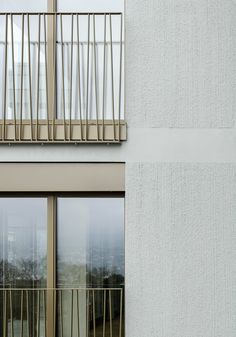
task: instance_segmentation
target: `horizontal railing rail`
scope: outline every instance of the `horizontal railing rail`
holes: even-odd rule
[[[35,142],[45,143],[50,142],[119,142],[126,139],[126,126],[124,112],[124,25],[122,13],[77,13],[73,12],[53,13],[18,13],[0,13],[0,77],[2,81],[2,90],[0,90],[0,143]]]
[[[0,335],[4,337],[21,337],[25,336],[30,337],[51,337],[55,336],[66,337],[86,337],[90,336],[97,337],[124,337],[124,288],[39,288],[35,289],[31,288],[0,288]]]

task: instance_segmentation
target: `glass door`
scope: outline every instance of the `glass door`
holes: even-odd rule
[[[60,302],[59,311],[59,320],[62,324],[58,325],[59,336],[70,337],[72,332],[74,337],[101,336],[111,336],[116,337],[123,336],[122,305],[122,293],[124,285],[124,198],[81,197],[79,198],[59,198],[57,205],[58,222],[57,233],[57,287],[62,289],[63,298]],[[77,306],[80,308],[78,313]]]
[[[47,284],[47,198],[0,198],[0,288],[1,303],[0,312],[0,336],[10,336],[13,330],[15,336],[20,336],[22,331],[23,335],[26,335],[28,330],[31,335],[34,335],[36,329],[38,298],[38,292],[32,289],[46,288]],[[43,332],[44,320],[39,319],[38,324]],[[39,310],[43,308],[38,306]]]
[[[69,197],[47,196],[49,197],[0,197],[0,337],[111,337],[124,337],[124,332],[124,220],[124,197],[95,197],[91,196]]]

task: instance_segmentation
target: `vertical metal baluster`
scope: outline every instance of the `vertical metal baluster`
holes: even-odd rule
[[[3,121],[3,125],[2,136],[2,140],[5,140],[6,138],[6,125],[7,101],[7,76],[8,72],[7,67],[8,49],[8,14],[6,14],[5,29],[5,53],[4,78],[4,102]]]
[[[32,103],[32,89],[31,72],[31,60],[30,43],[30,25],[29,14],[27,14],[27,18],[28,36],[28,60],[29,78],[29,95],[30,113],[30,120],[31,138],[31,142],[33,139],[33,120]]]
[[[62,14],[60,14],[60,20],[61,38],[61,54],[62,72],[62,94],[63,114],[64,132],[64,140],[66,140],[67,139],[66,134],[66,118],[65,101],[65,94],[64,73],[64,60],[63,37],[63,29]]]
[[[38,298],[37,305],[37,337],[41,336],[40,335],[40,292],[38,289],[37,294]]]
[[[21,332],[20,337],[23,337],[23,315],[24,301],[24,292],[25,291],[21,290]]]
[[[71,18],[71,63],[70,72],[71,70],[70,79],[70,101],[69,124],[69,139],[71,140],[72,129],[71,128],[71,124],[72,106],[72,86],[73,80],[72,82],[73,70],[73,32],[74,20],[74,16],[72,13]]]
[[[80,322],[79,316],[80,312],[79,307],[79,291],[77,288],[77,325],[78,333],[78,337],[80,337],[80,325],[79,320]]]
[[[47,335],[47,331],[46,320],[46,301],[45,290],[43,290],[43,302],[44,318],[44,337],[48,336]]]
[[[38,30],[38,61],[37,78],[37,103],[36,101],[37,106],[36,115],[37,113],[36,120],[36,140],[38,140],[38,128],[39,110],[39,94],[40,76],[40,46],[41,40],[40,42],[41,30],[41,16],[39,13]]]
[[[93,333],[94,337],[96,337],[96,323],[95,319],[96,321],[95,312],[95,296],[94,291],[93,289],[92,294],[93,310]]]
[[[14,337],[14,329],[13,314],[13,310],[12,295],[12,290],[10,290],[10,294],[9,298],[10,304],[10,312],[11,328],[11,337]]]
[[[106,14],[104,14],[104,47],[103,64],[103,100],[102,117],[102,140],[104,140],[104,124],[105,106],[105,102],[106,94],[105,96],[106,84],[106,20],[107,22]]]
[[[60,321],[61,337],[65,336],[64,335],[63,330],[63,307],[62,294],[62,290],[60,290]]]
[[[77,13],[77,45],[78,63],[78,82],[79,100],[79,106],[80,120],[80,124],[81,140],[83,140],[83,131],[82,118],[81,101],[81,93],[80,76],[80,47],[79,28],[79,16]]]
[[[14,39],[13,22],[13,14],[11,14],[11,33],[12,51],[12,75],[13,93],[13,106],[14,124],[14,140],[18,139],[17,138],[17,134],[16,117],[16,98],[15,81],[15,72],[14,55]]]
[[[119,333],[119,337],[123,336],[122,335],[122,318],[123,302],[123,289],[121,289],[120,292],[120,322]]]
[[[24,83],[23,79],[24,65],[24,14],[22,14],[22,34],[21,41],[22,39],[21,48],[21,77],[20,98],[20,123],[19,136],[19,140],[23,139],[22,138],[22,123],[23,105],[23,87]]]
[[[114,77],[113,60],[113,47],[112,30],[112,21],[111,14],[109,14],[110,28],[110,48],[111,66],[111,81],[112,99],[112,113],[113,127],[113,131],[114,139],[112,140],[116,140],[115,119],[115,115],[114,100]]]
[[[52,127],[53,131],[53,135],[52,139],[55,140],[55,122],[57,117],[56,112],[56,107],[57,105],[56,98],[57,100],[56,95],[56,70],[57,72],[56,65],[56,57],[57,51],[56,38],[55,36],[54,50],[54,54],[53,52],[54,58],[54,63],[53,61],[54,66],[53,77],[53,95],[54,103],[53,112]],[[54,19],[54,30],[57,37],[57,14],[55,14]]]
[[[88,14],[88,34],[87,51],[87,84],[86,101],[86,135],[85,140],[89,139],[88,138],[88,117],[89,99],[89,70],[90,64],[89,66],[90,50],[90,14]]]
[[[87,331],[86,336],[89,337],[89,298],[90,292],[89,294],[89,289],[88,289],[86,290],[85,291],[85,295],[87,292],[87,296],[86,300],[87,304],[86,310],[87,308],[86,312],[87,311],[86,315],[87,317],[86,316],[87,320],[86,318]]]
[[[111,290],[109,290],[109,311],[110,325],[110,337],[112,337],[112,312],[111,297]]]
[[[104,290],[104,300],[103,315],[103,337],[105,337],[105,331],[106,317],[106,290]]]
[[[26,292],[26,299],[27,315],[27,336],[30,337],[30,327],[29,312],[29,293],[27,289]]]
[[[122,89],[122,66],[123,48],[123,15],[121,12],[121,20],[120,25],[121,23],[120,34],[120,66],[119,83],[119,107],[118,112],[119,110],[118,128],[118,139],[120,142],[120,127],[121,111],[121,107]]]
[[[50,140],[50,132],[49,119],[49,115],[48,98],[48,74],[47,57],[47,41],[46,20],[46,16],[44,13],[44,43],[45,61],[45,75],[46,93],[46,100],[47,118],[47,128],[48,140]]]
[[[54,334],[53,337],[56,337],[56,312],[57,296],[57,289],[53,289],[53,325],[54,329],[53,330]]]
[[[73,290],[71,290],[71,337],[73,337],[73,308],[74,302],[73,304],[73,299],[74,293],[73,295]]]
[[[94,70],[95,88],[95,97],[96,115],[96,120],[97,138],[97,142],[99,139],[99,133],[98,116],[98,91],[97,74],[97,65],[96,48],[96,33],[95,28],[96,30],[95,23],[95,16],[93,13],[93,34],[94,44],[93,42],[94,50]]]
[[[7,325],[8,321],[7,312],[7,292],[8,291],[4,290],[4,320],[3,325],[4,323],[3,330],[3,337],[7,337]]]

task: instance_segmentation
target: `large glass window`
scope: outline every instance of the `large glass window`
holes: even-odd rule
[[[93,337],[108,336],[119,337],[124,336],[123,308],[124,280],[125,275],[124,266],[124,197],[53,197],[36,197],[0,198],[0,337],[27,335],[40,337],[53,336]]]
[[[13,332],[15,336],[20,336],[21,330],[25,336],[28,328],[31,335],[36,332],[37,308],[40,315],[43,309],[41,305],[37,307],[37,292],[25,290],[23,294],[22,289],[38,289],[45,288],[47,283],[47,199],[43,198],[0,198],[0,299],[0,336],[7,337]],[[44,321],[39,314],[38,324],[43,332]],[[8,288],[8,291],[3,290]]]

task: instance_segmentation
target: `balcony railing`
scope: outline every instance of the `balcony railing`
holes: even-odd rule
[[[0,13],[0,76],[1,80],[0,103],[0,143],[33,142],[45,143],[50,142],[119,142],[126,139],[126,130],[124,110],[124,25],[122,13]]]
[[[124,317],[123,311],[124,301],[123,299],[124,295],[122,288],[97,288],[49,289],[0,289],[0,336],[5,337],[68,337],[124,337],[124,325],[123,321]]]

